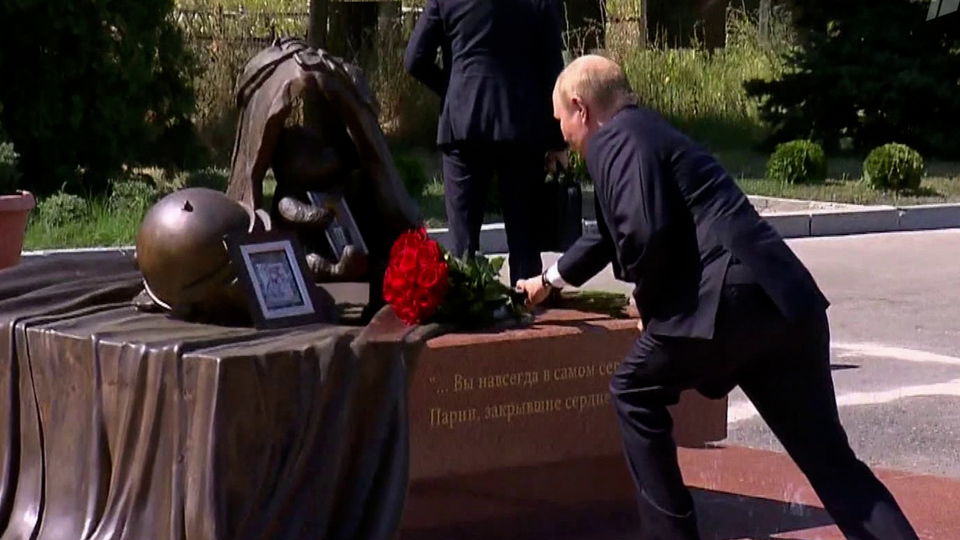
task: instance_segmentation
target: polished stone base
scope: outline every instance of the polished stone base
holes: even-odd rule
[[[622,445],[608,388],[610,377],[639,334],[635,319],[614,319],[609,316],[573,309],[552,309],[539,314],[530,326],[446,334],[429,340],[416,362],[409,392],[410,410],[411,479],[453,478],[478,473],[613,457],[620,460]],[[680,446],[700,447],[727,437],[727,399],[710,400],[693,391],[683,393],[679,403],[671,409],[675,424],[674,436]]]

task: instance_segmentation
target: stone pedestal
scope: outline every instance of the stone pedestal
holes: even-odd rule
[[[487,520],[507,523],[540,504],[559,505],[632,504],[633,488],[623,460],[620,436],[608,388],[610,377],[638,334],[637,321],[567,310],[548,310],[532,328],[445,335],[428,341],[415,367],[409,392],[411,489],[404,520],[407,530],[434,531],[457,524],[471,528]],[[711,400],[689,391],[672,410],[678,445],[696,447],[726,438],[727,399]],[[457,509],[440,512],[440,507]]]
[[[550,310],[531,328],[467,334],[448,334],[429,341],[415,369],[410,390],[411,444],[411,474],[414,479],[465,474],[497,469],[571,461],[578,459],[621,455],[621,441],[608,389],[609,379],[638,334],[635,320],[615,320],[605,316],[565,310]],[[694,392],[687,392],[673,409],[676,441],[683,446],[699,446],[726,438],[726,399],[709,400]]]

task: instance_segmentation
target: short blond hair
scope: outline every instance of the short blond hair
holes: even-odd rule
[[[564,102],[575,96],[601,110],[612,111],[629,104],[637,104],[637,99],[622,68],[614,61],[602,56],[590,54],[579,57],[570,63],[557,78],[554,91]]]

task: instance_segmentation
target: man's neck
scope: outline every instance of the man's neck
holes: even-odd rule
[[[626,102],[612,107],[607,111],[603,111],[598,117],[597,123],[598,129],[602,129],[603,126],[614,118],[627,108],[631,108],[636,106],[636,104],[632,102]]]

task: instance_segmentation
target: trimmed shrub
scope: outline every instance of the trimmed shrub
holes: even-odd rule
[[[889,143],[872,150],[864,161],[863,166],[863,180],[875,189],[900,191],[905,190],[917,190],[920,186],[924,170],[924,162],[922,156],[915,150],[906,145],[897,143]]]
[[[0,195],[8,195],[12,194],[17,190],[19,175],[17,167],[19,156],[15,150],[13,144],[8,142],[0,142]]]
[[[156,185],[143,180],[127,180],[114,182],[112,186],[112,192],[109,199],[109,205],[114,210],[128,210],[145,211],[155,204],[160,199],[160,192]]]
[[[228,184],[228,170],[219,169],[211,167],[199,169],[183,173],[182,187],[202,187],[219,191],[226,191]],[[164,194],[174,191],[161,189],[161,193]],[[174,189],[181,189],[179,187]]]
[[[808,140],[795,140],[778,145],[768,161],[766,174],[769,179],[790,184],[808,184],[821,183],[826,179],[827,171],[827,160],[823,148],[818,144]]]
[[[61,192],[40,201],[37,206],[37,217],[41,223],[54,227],[60,227],[67,223],[81,220],[88,213],[90,208],[88,202],[84,199],[75,195]]]

